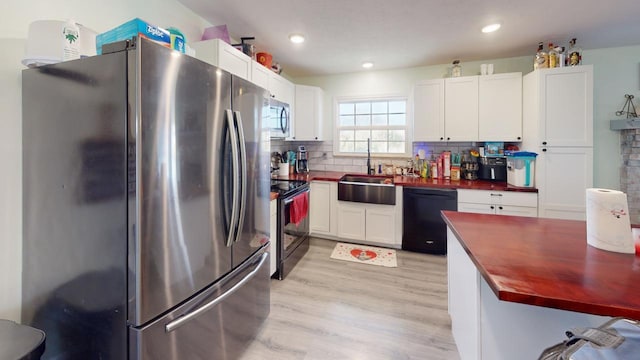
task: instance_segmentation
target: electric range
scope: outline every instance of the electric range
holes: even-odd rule
[[[309,196],[310,188],[308,182],[299,180],[287,180],[271,179],[271,191],[278,193],[277,202],[278,206],[276,244],[277,270],[273,277],[282,281],[298,262],[306,253],[309,247],[309,214],[296,224],[291,219],[291,208],[296,197],[305,194]]]

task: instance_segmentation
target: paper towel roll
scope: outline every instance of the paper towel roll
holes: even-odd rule
[[[620,191],[605,189],[590,188],[586,190],[586,209],[587,243],[590,245],[600,249],[616,252],[625,253],[635,253],[632,236],[630,221],[626,194]]]

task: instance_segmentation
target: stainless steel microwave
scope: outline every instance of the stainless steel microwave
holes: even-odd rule
[[[285,103],[272,99],[270,101],[269,119],[270,137],[273,138],[288,138],[290,134],[290,119],[291,121],[290,112],[290,105]]]

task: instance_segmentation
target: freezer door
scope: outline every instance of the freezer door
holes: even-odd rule
[[[139,40],[136,51],[130,51],[129,101],[132,109],[129,130],[129,162],[134,165],[129,177],[136,180],[130,187],[129,217],[129,265],[131,269],[129,281],[130,300],[129,309],[129,323],[138,326],[160,316],[231,271],[231,248],[226,243],[229,231],[229,214],[231,210],[229,179],[223,167],[226,161],[225,152],[228,147],[227,110],[231,108],[231,78],[229,74],[196,59],[168,49],[146,40]]]
[[[270,190],[270,131],[268,126],[269,100],[267,91],[247,81],[233,76],[232,81],[232,102],[234,119],[238,133],[240,145],[240,205],[239,227],[238,236],[234,239],[233,250],[233,267],[237,266],[250,256],[262,245],[269,241],[270,233],[270,216],[269,212]]]
[[[254,338],[269,313],[270,307],[270,286],[269,255],[264,246],[252,257],[218,282],[167,315],[145,326],[138,328],[130,328],[130,359],[151,360],[211,360],[238,360],[243,351]]]

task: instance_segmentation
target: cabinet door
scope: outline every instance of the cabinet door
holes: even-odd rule
[[[274,72],[271,72],[269,80],[269,88],[271,95],[275,99],[293,106],[294,104],[295,88],[294,84],[289,81],[283,77],[279,75]]]
[[[593,146],[593,68],[589,65],[581,66],[540,70],[540,122],[541,140],[547,143],[539,145],[560,146]]]
[[[196,57],[201,60],[220,68],[244,79],[251,81],[252,62],[250,57],[223,41],[218,39],[213,39],[193,43],[192,45],[196,52]]]
[[[338,207],[338,237],[347,239],[360,240],[364,240],[365,238],[366,211],[364,206],[351,204],[343,202],[339,202]]]
[[[474,213],[487,214],[495,214],[496,210],[495,209],[495,205],[479,203],[464,203],[458,202],[458,212]]]
[[[501,215],[521,216],[526,217],[537,217],[537,208],[533,207],[516,206],[506,205],[495,205],[496,209],[496,214]]]
[[[292,138],[297,141],[311,141],[322,140],[322,120],[323,92],[319,87],[299,85],[295,85],[295,125],[295,136]]]
[[[567,219],[584,220],[586,208],[586,189],[593,187],[593,148],[560,148],[548,147],[543,148],[536,160],[536,179],[539,192],[539,216],[543,217]]]
[[[273,72],[255,61],[252,61],[252,65],[251,80],[254,84],[263,88],[269,90],[269,83],[270,73]]]
[[[522,73],[507,73],[503,74],[482,76],[479,77],[479,109],[478,140],[483,141],[522,141]]]
[[[395,206],[387,206],[379,205],[381,206],[367,207],[366,212],[366,240],[369,241],[383,243],[392,245],[395,244]]]
[[[413,117],[414,141],[445,141],[445,97],[445,84],[444,79],[436,79],[417,83],[414,87],[414,112]]]
[[[251,58],[229,45],[221,41],[221,48],[219,61],[221,68],[233,74],[250,81],[251,79]]]
[[[445,80],[445,136],[447,141],[478,141],[478,76],[468,76],[470,77],[449,78]]]
[[[312,181],[310,186],[311,190],[310,199],[310,233],[314,233],[331,234],[331,201],[332,197],[331,184],[327,182]]]

